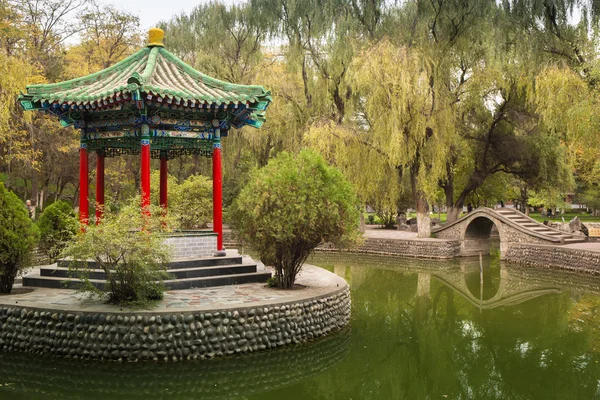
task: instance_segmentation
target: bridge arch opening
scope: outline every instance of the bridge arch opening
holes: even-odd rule
[[[499,230],[493,220],[484,216],[478,216],[470,221],[465,230],[463,241],[463,255],[468,256],[487,255],[500,248],[500,243],[501,239]]]

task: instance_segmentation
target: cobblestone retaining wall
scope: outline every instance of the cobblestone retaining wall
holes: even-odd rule
[[[350,319],[350,293],[347,285],[321,297],[293,303],[286,303],[261,307],[190,313],[166,313],[154,314],[141,312],[136,314],[116,313],[100,314],[24,308],[4,306],[0,308],[0,349],[33,353],[43,353],[74,358],[111,360],[116,361],[154,361],[159,360],[174,361],[216,357],[237,353],[268,349],[317,338],[347,326]]]
[[[190,258],[212,256],[217,249],[217,234],[203,234],[198,235],[188,234],[183,234],[179,236],[172,236],[165,239],[165,242],[173,247],[173,256],[175,259],[182,258]]]
[[[506,255],[506,260],[522,264],[548,268],[555,268],[593,274],[600,274],[600,252],[589,251],[585,250],[557,246],[526,244],[511,244]]]
[[[413,240],[391,239],[379,239],[367,238],[359,248],[344,251],[355,253],[390,255],[418,258],[425,258],[444,259],[457,257],[460,253],[460,242],[452,240]],[[335,247],[326,244],[318,247],[317,250],[324,251],[338,251]]]

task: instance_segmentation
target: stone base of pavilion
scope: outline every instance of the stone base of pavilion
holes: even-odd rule
[[[265,284],[272,274],[249,257],[243,257],[235,250],[223,251],[224,255],[213,256],[216,251],[216,233],[200,231],[177,233],[165,240],[174,247],[175,257],[167,266],[167,271],[173,278],[162,282],[168,290],[177,290],[254,283]],[[60,260],[55,264],[39,267],[23,277],[22,282],[24,287],[37,287],[55,289],[78,289],[83,284],[77,272],[73,270],[73,263],[81,263],[68,260]],[[105,273],[95,261],[87,261],[89,282],[99,289],[104,289],[107,283]]]
[[[36,288],[31,292],[0,297],[0,349],[81,359],[121,361],[177,361],[219,357],[227,355],[272,349],[319,338],[346,327],[350,320],[350,290],[344,279],[326,270],[306,264],[297,279],[298,289],[285,291],[266,287],[265,283],[249,283],[240,285],[167,291],[163,300],[148,309],[130,309],[89,300],[81,293],[67,289]]]

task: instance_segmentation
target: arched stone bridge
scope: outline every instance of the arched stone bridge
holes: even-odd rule
[[[493,209],[485,207],[480,207],[454,222],[433,230],[437,238],[455,240],[459,240],[461,244],[461,256],[470,256],[489,253],[490,245],[490,237],[495,229],[498,233],[500,244],[500,254],[503,259],[512,243],[527,243],[560,245],[586,241],[586,237],[574,235],[554,229],[542,224],[514,209],[507,208]]]

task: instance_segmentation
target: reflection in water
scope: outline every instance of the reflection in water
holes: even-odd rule
[[[308,262],[328,268],[348,280],[352,293],[352,315],[351,332],[306,345],[290,347],[281,351],[192,364],[103,364],[41,359],[27,355],[0,354],[0,398],[20,399],[79,398],[136,398],[203,399],[222,398],[256,400],[357,399],[375,400],[402,399],[499,399],[507,400],[564,399],[600,399],[600,279],[576,274],[509,265],[487,256],[480,260],[426,261],[374,256],[333,253],[316,255]]]
[[[434,399],[439,398],[462,399],[600,399],[600,345],[600,333],[596,327],[600,319],[600,280],[591,277],[511,266],[485,256],[480,277],[479,258],[440,262],[339,254],[318,254],[309,262],[319,265],[339,268],[338,263],[352,272],[362,268],[363,281],[359,288],[352,288],[353,316],[351,350],[347,358],[329,373],[306,382],[297,388],[303,395],[293,398],[362,399]],[[585,313],[590,313],[587,320],[576,322]]]
[[[466,285],[471,295],[477,298],[481,301],[490,299],[497,295],[500,282],[500,263],[498,258],[492,258],[489,255],[481,258],[474,257],[466,258],[461,262],[461,269],[463,272]]]
[[[0,399],[15,399],[197,399],[232,399],[287,386],[325,371],[343,359],[349,350],[350,330],[345,330],[316,342],[279,349],[275,351],[254,353],[237,357],[171,364],[140,363],[120,364],[50,358],[22,353],[0,353]]]

